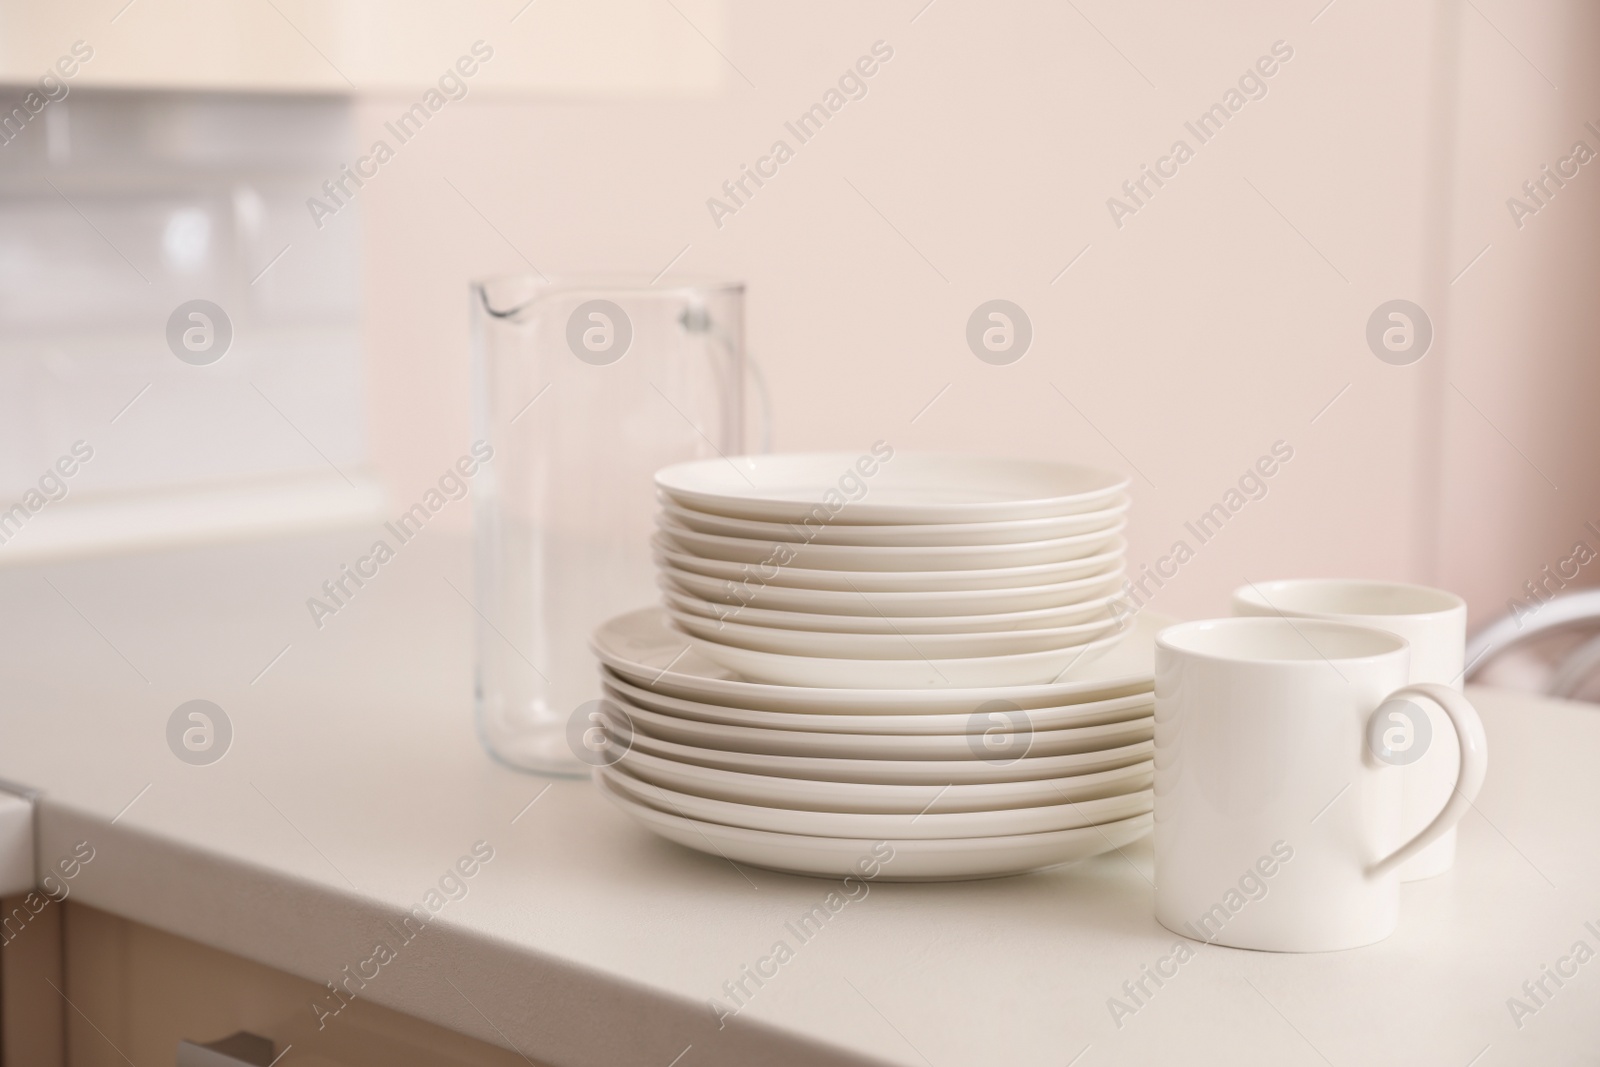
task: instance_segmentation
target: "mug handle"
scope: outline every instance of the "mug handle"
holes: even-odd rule
[[[1449,799],[1435,818],[1413,838],[1367,869],[1366,876],[1376,878],[1388,874],[1442,836],[1464,816],[1481,787],[1486,773],[1487,755],[1486,735],[1480,719],[1472,705],[1454,689],[1435,683],[1421,683],[1407,686],[1394,692],[1384,702],[1408,696],[1422,696],[1439,706],[1449,718],[1460,742],[1460,759],[1455,786]]]

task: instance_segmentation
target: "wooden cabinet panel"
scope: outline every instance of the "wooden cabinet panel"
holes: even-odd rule
[[[208,1042],[243,1029],[273,1039],[286,1067],[469,1067],[542,1067],[522,1056],[357,999],[319,1030],[311,1003],[327,993],[320,985],[71,901],[58,911],[64,915],[65,991],[72,1004],[66,1023],[68,1067],[164,1067],[173,1063],[180,1039]]]
[[[64,1060],[65,1013],[68,1009],[63,999],[62,947],[64,906],[52,901],[39,907],[37,894],[30,902],[24,895],[0,899],[0,981],[0,1067],[62,1067]]]

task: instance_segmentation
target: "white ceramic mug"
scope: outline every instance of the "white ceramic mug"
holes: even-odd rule
[[[1392,934],[1398,919],[1399,867],[1460,820],[1482,783],[1487,761],[1483,728],[1472,706],[1454,690],[1436,684],[1408,685],[1409,650],[1404,639],[1380,630],[1323,620],[1236,618],[1178,624],[1157,636],[1155,688],[1155,829],[1156,918],[1163,926],[1191,938],[1238,947],[1282,951],[1328,951],[1368,945]],[[1457,786],[1421,833],[1402,834],[1400,768],[1392,763],[1392,717],[1435,703],[1461,742]]]
[[[1340,621],[1385,630],[1405,638],[1411,645],[1410,683],[1438,683],[1461,691],[1467,618],[1466,603],[1455,594],[1423,586],[1390,582],[1336,579],[1298,579],[1248,584],[1233,593],[1233,614],[1253,616],[1272,615]],[[1412,739],[1424,749],[1402,767],[1402,832],[1409,836],[1423,829],[1449,797],[1459,759],[1455,738],[1444,716],[1426,705],[1417,705],[1429,714],[1425,737]],[[1448,871],[1454,863],[1457,836],[1453,829],[1400,868],[1402,882],[1430,878]]]

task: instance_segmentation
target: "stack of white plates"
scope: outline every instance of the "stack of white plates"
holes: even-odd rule
[[[1113,473],[1059,463],[929,455],[822,454],[744,457],[680,464],[657,473],[662,505],[654,545],[670,620],[706,657],[752,680],[786,685],[891,688],[1037,684],[1050,681],[1074,662],[1108,648],[1117,638],[1121,620],[1111,607],[1122,580],[1127,478]]]
[[[742,862],[805,874],[920,880],[1000,876],[1082,859],[1136,840],[1150,829],[1153,641],[1157,620],[1124,621],[1110,606],[1121,582],[1126,479],[1070,465],[961,457],[824,455],[747,457],[668,467],[657,475],[663,506],[655,545],[666,605],[613,618],[593,637],[605,682],[603,763],[595,777],[607,796],[648,828],[681,844]]]

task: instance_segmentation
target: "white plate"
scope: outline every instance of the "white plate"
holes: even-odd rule
[[[1129,506],[1129,496],[1120,494],[1104,509],[1076,514],[999,522],[954,523],[923,525],[855,525],[816,521],[800,524],[741,519],[694,510],[660,496],[661,512],[680,524],[701,533],[770,541],[801,542],[818,545],[857,545],[933,546],[1002,545],[1045,540],[1102,530],[1117,524]]]
[[[670,626],[661,607],[649,607],[616,616],[601,625],[591,637],[590,647],[600,661],[634,684],[665,695],[757,710],[796,713],[839,711],[855,714],[904,714],[969,713],[988,701],[1003,699],[1025,709],[1052,707],[1150,691],[1153,683],[1155,634],[1178,620],[1147,610],[1138,614],[1126,639],[1094,661],[1079,664],[1053,684],[1033,686],[903,690],[862,688],[844,689],[768,685],[749,681],[701,656],[684,636]]]
[[[1103,825],[1048,833],[932,840],[860,839],[782,834],[684,818],[635,801],[597,777],[597,787],[613,803],[643,827],[675,843],[723,859],[795,874],[833,878],[862,877],[859,861],[876,857],[880,862],[875,881],[939,881],[1001,877],[1074,862],[1127,845],[1148,833],[1154,822],[1149,814]]]
[[[1103,552],[1078,560],[1026,566],[932,571],[821,570],[788,565],[746,564],[710,559],[679,551],[659,532],[650,537],[656,561],[668,574],[688,572],[756,588],[768,586],[868,593],[881,592],[939,592],[969,590],[992,590],[1051,585],[1077,580],[1119,583],[1122,560],[1120,550],[1112,546],[1113,559],[1102,562]],[[1105,546],[1122,545],[1122,538],[1115,533],[1106,536]]]
[[[1004,687],[1046,684],[1056,680],[1066,671],[1110,650],[1127,635],[1126,627],[1071,648],[1015,654],[935,659],[851,659],[780,654],[730,646],[685,634],[703,656],[753,681],[797,687],[913,689],[918,688]]]
[[[953,839],[1054,832],[1114,822],[1149,813],[1153,806],[1153,789],[1088,801],[982,812],[885,814],[820,812],[739,804],[672,791],[632,777],[616,767],[596,769],[596,777],[633,799],[658,810],[701,821],[772,832],[830,837],[890,839]]]
[[[953,571],[1029,567],[1068,562],[1100,554],[1126,525],[1122,519],[1099,530],[1054,539],[1002,545],[950,546],[855,546],[823,545],[722,536],[698,532],[660,515],[656,526],[673,549],[690,555],[747,566],[773,563],[785,567],[843,571]]]
[[[776,755],[728,751],[678,743],[652,736],[637,722],[631,728],[617,722],[609,710],[597,713],[606,733],[607,745],[602,751],[622,751],[614,762],[626,762],[635,751],[722,770],[810,779],[816,781],[879,784],[945,784],[1036,780],[1115,769],[1153,758],[1154,741],[1141,741],[1109,749],[1055,756],[1023,757],[1011,761],[866,759]]]
[[[1104,618],[1062,627],[993,633],[903,634],[830,633],[743,625],[734,614],[723,622],[678,610],[669,604],[666,610],[673,624],[695,638],[735,647],[783,655],[859,659],[901,659],[914,656],[935,660],[962,657],[998,656],[1077,647],[1104,636],[1120,627],[1107,609]]]
[[[1114,596],[1099,597],[1063,608],[981,615],[927,616],[832,615],[795,611],[781,611],[710,601],[681,591],[665,578],[660,583],[666,607],[714,621],[731,620],[749,626],[831,633],[887,634],[992,633],[1024,632],[1070,625],[1109,615]]]
[[[1120,768],[1086,774],[1015,782],[917,785],[825,782],[721,770],[658,757],[634,748],[624,757],[627,771],[634,777],[685,793],[753,805],[823,811],[900,813],[985,811],[1091,800],[1151,788],[1153,784],[1153,760],[1145,760]]]
[[[892,453],[886,458],[878,454],[826,453],[744,456],[680,463],[657,471],[656,486],[672,500],[699,511],[740,518],[791,523],[803,522],[836,501],[840,509],[829,517],[832,524],[930,524],[1002,521],[1082,513],[1107,507],[1129,483],[1126,476],[1095,468],[1047,461],[919,453]]]
[[[1119,588],[1120,575],[1115,571],[1118,561],[1108,561],[1112,572],[1050,585],[1007,589],[940,592],[873,592],[803,589],[741,582],[737,583],[667,567],[660,568],[662,579],[681,592],[713,602],[800,612],[878,617],[932,617],[968,614],[983,615],[1075,606],[1092,601],[1102,602]]]
[[[909,760],[973,760],[1053,756],[1104,750],[1153,739],[1153,715],[1107,724],[1044,731],[1030,728],[1024,713],[993,715],[976,714],[974,732],[962,735],[882,735],[818,732],[727,725],[673,717],[630,703],[614,692],[609,697],[609,711],[625,714],[634,727],[641,727],[653,736],[685,745],[745,753],[853,759]]]
[[[729,707],[665,695],[635,686],[606,668],[602,668],[602,683],[607,692],[624,703],[678,718],[735,726],[841,734],[964,735],[979,729],[989,729],[992,719],[975,720],[973,710],[943,714],[854,714],[830,707],[822,713],[797,714]],[[1032,730],[1040,731],[1102,725],[1146,717],[1153,713],[1153,692],[1147,690],[1133,695],[1047,708],[1019,710]],[[997,702],[988,710],[1011,711],[1008,702]]]

